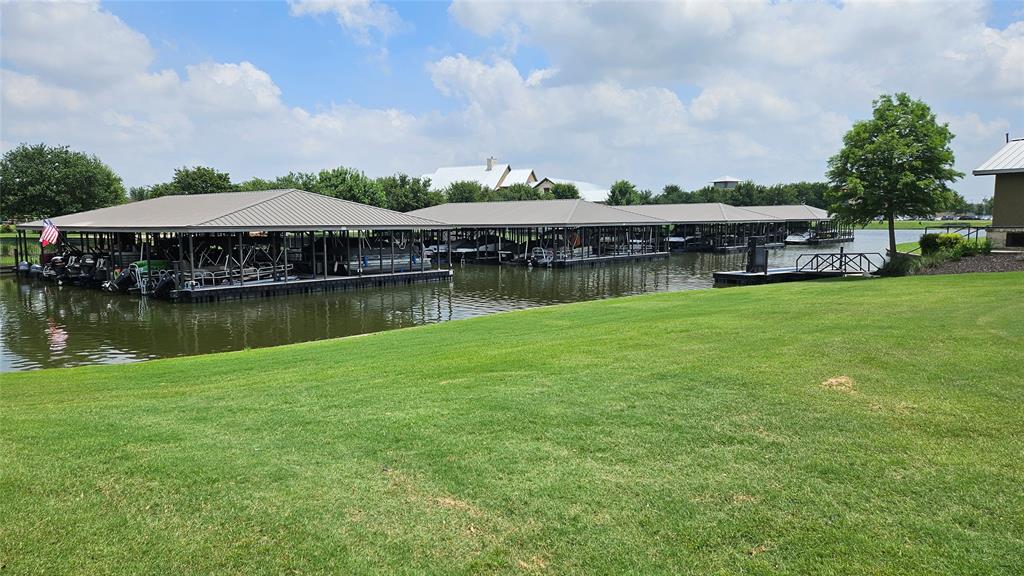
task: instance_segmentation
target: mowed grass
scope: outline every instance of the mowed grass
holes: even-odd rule
[[[1024,560],[1024,273],[807,283],[649,295],[531,310],[340,340],[127,365],[2,375],[0,561],[10,574],[587,573],[1021,574]]]
[[[896,247],[896,251],[902,253],[919,253],[920,249],[920,245],[918,241],[913,241],[911,242],[897,243]]]
[[[986,227],[991,226],[991,220],[899,220],[894,222],[894,229],[923,229],[928,227],[935,228],[958,228],[970,226],[977,227]],[[888,229],[888,223],[875,221],[863,226],[863,229]]]

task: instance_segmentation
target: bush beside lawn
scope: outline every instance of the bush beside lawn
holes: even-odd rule
[[[0,504],[0,561],[10,573],[521,573],[730,573],[1021,574],[1024,568],[1024,272],[809,283],[657,294],[544,308],[338,340],[127,365],[5,374],[0,381]]]

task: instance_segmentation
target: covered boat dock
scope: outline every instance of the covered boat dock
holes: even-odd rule
[[[429,255],[426,245],[446,244],[450,226],[437,221],[294,189],[200,195],[168,196],[52,218],[62,235],[54,250],[44,251],[38,263],[20,271],[58,282],[98,287],[114,292],[132,292],[180,301],[202,301],[345,289],[361,286],[448,279],[452,270],[438,266],[438,258]],[[28,254],[28,232],[44,228],[42,220],[18,225],[20,254]]]
[[[409,215],[446,223],[454,229],[450,244],[428,247],[431,253],[446,254],[458,261],[523,264],[537,266],[567,267],[621,261],[649,259],[667,256],[667,252],[661,249],[663,231],[667,222],[659,218],[579,199],[469,203],[449,203],[412,211]]]
[[[753,206],[739,207],[721,203],[694,203],[689,204],[634,205],[621,207],[626,210],[661,219],[671,224],[671,230],[665,239],[670,251],[738,251],[747,249],[750,239],[756,239],[757,244],[780,248],[786,244],[812,244],[853,240],[853,229],[837,225],[825,210],[805,205]]]

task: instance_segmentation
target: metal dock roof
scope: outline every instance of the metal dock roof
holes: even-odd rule
[[[745,210],[767,215],[775,220],[790,221],[815,221],[830,220],[831,218],[827,210],[803,204],[797,205],[779,205],[747,206],[741,207]]]
[[[580,199],[542,200],[463,203],[449,203],[416,210],[407,214],[439,221],[458,227],[538,227],[571,226],[577,227],[592,226],[659,225],[669,223],[660,218]]]
[[[167,196],[51,218],[52,222],[61,230],[121,232],[215,232],[238,231],[297,231],[361,229],[401,229],[448,228],[443,223],[425,218],[295,189]],[[21,229],[42,229],[43,223],[39,220],[17,225]]]
[[[979,167],[973,171],[973,175],[990,175],[1012,173],[1020,173],[1024,172],[1024,139],[1016,139],[1008,142],[994,155]]]
[[[697,223],[760,222],[774,220],[766,215],[722,203],[691,203],[689,204],[656,204],[623,206],[622,209],[645,215],[658,217],[665,221],[677,224]]]

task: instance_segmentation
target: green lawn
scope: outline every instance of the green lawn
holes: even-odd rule
[[[926,220],[909,220],[905,221],[895,221],[895,229],[923,229],[927,227],[937,228],[940,227],[964,227],[969,225],[976,227],[987,227],[991,225],[991,220],[942,221]],[[863,227],[863,229],[888,229],[888,222],[872,222]]]
[[[659,294],[536,309],[339,340],[137,364],[3,375],[0,385],[0,563],[8,573],[87,574],[477,573],[1022,574],[1024,562],[1024,273],[805,283]]]
[[[897,243],[896,248],[897,252],[904,253],[920,253],[920,245],[918,241],[913,241],[911,242]]]

